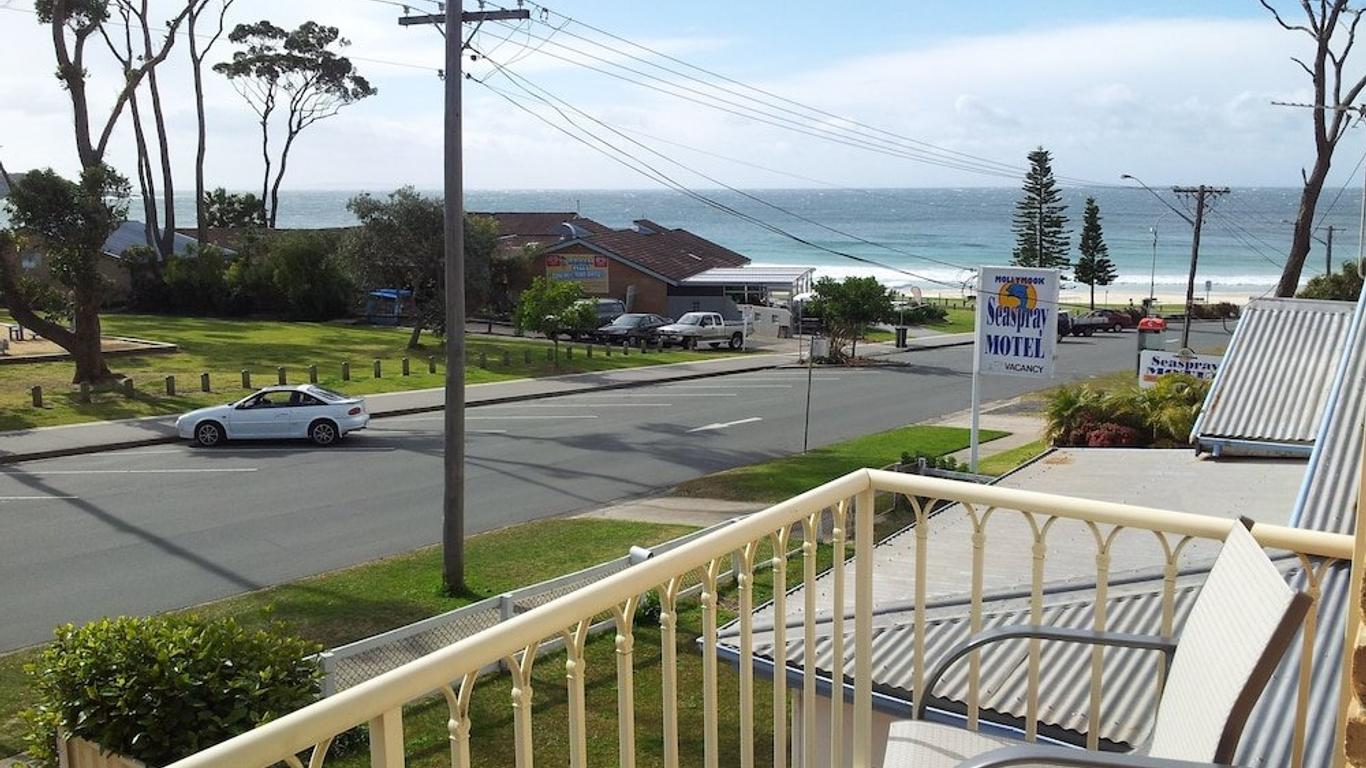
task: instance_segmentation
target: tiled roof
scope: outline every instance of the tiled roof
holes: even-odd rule
[[[718,267],[737,267],[750,263],[747,257],[682,229],[669,229],[648,220],[639,220],[635,229],[611,230],[581,241],[672,281],[680,281],[690,276]]]

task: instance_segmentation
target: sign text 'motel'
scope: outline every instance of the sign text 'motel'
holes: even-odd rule
[[[979,370],[983,373],[1045,378],[1052,377],[1054,370],[1054,350],[1057,337],[1059,274],[1056,270],[1009,267],[984,267],[980,269],[977,305],[977,349]]]

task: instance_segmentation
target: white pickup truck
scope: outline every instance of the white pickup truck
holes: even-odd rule
[[[676,344],[693,350],[700,344],[707,344],[716,349],[723,343],[728,345],[730,349],[740,349],[744,343],[744,330],[742,321],[726,321],[718,312],[687,312],[675,322],[657,329],[658,337],[665,346]]]

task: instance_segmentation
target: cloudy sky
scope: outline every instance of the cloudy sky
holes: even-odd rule
[[[1306,55],[1307,38],[1282,31],[1254,0],[1095,2],[1086,1],[860,0],[854,3],[552,0],[547,23],[482,27],[473,44],[507,68],[586,113],[684,164],[737,187],[812,187],[803,177],[846,186],[1015,185],[1009,178],[931,165],[833,142],[668,96],[577,65],[574,60],[638,80],[617,63],[675,81],[676,76],[621,55],[624,46],[567,17],[743,82],[902,137],[1015,165],[1037,144],[1053,150],[1060,175],[1109,183],[1128,172],[1156,183],[1212,183],[1245,186],[1293,186],[1312,149],[1306,112],[1269,104],[1271,100],[1309,101],[1308,79],[1287,57]],[[305,132],[293,154],[286,188],[387,189],[404,184],[433,189],[440,186],[442,39],[433,28],[399,27],[400,4],[381,0],[236,0],[229,22],[267,18],[285,27],[310,19],[337,26],[353,42],[348,52],[380,93]],[[642,188],[652,183],[576,142],[476,82],[466,81],[466,184],[471,189]],[[10,169],[49,166],[69,172],[75,164],[69,101],[54,79],[50,37],[31,12],[32,0],[0,0],[0,153]],[[208,75],[209,183],[243,190],[260,186],[256,117],[221,76]],[[162,75],[181,187],[192,179],[193,107],[183,39]],[[94,46],[89,67],[97,114],[108,108],[116,74],[110,58]],[[1336,174],[1340,181],[1366,146],[1360,129],[1345,139]],[[493,87],[526,99],[494,66],[480,60],[471,71]],[[130,134],[118,132],[109,159],[126,172],[133,170]],[[650,161],[690,186],[715,186],[655,156]],[[853,125],[831,119],[802,123],[810,134],[844,131]],[[527,106],[563,127],[565,120],[528,101]],[[176,0],[151,0],[166,18]],[[226,40],[213,53],[214,60],[231,54]],[[422,11],[431,0],[407,0]]]

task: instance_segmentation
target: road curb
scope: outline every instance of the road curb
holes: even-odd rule
[[[565,391],[536,392],[483,399],[476,402],[467,402],[466,407],[471,408],[545,399],[587,393],[635,388],[657,384],[701,379],[771,370],[787,366],[779,361],[773,363],[741,370],[707,371],[645,381],[635,381],[606,384]],[[46,459],[175,443],[182,439],[177,435],[164,435],[155,437],[98,444],[0,455],[0,465],[11,464]],[[444,411],[444,404],[402,408],[371,414],[371,420],[424,413]]]

